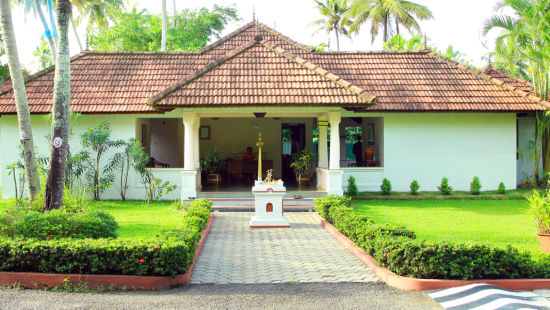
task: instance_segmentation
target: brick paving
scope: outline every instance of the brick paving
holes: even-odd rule
[[[225,284],[232,283],[273,283],[296,282],[375,282],[379,280],[365,265],[349,252],[320,226],[318,220],[309,212],[288,212],[284,214],[291,223],[292,228],[256,229],[250,229],[248,223],[253,212],[216,212],[213,224],[204,247],[195,267],[191,282],[196,284],[207,283]]]

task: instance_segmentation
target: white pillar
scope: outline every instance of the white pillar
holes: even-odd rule
[[[193,113],[185,113],[183,118],[184,128],[184,170],[195,170],[194,149],[193,151],[194,143],[194,137],[193,132],[194,134],[195,114]]]
[[[200,144],[199,135],[200,121],[200,117],[197,115],[195,118],[193,130],[193,137],[194,141],[193,145],[194,157],[194,164],[196,169],[200,169]]]
[[[320,168],[328,168],[328,158],[327,135],[327,122],[326,118],[319,118],[318,121],[319,140],[318,141],[318,154],[319,156],[318,161],[319,159],[318,166]]]
[[[197,197],[197,173],[195,163],[195,139],[198,143],[198,127],[195,131],[196,123],[196,117],[195,113],[189,113],[185,112],[183,116],[184,132],[184,169],[181,173],[182,179],[182,185],[181,200],[189,200]]]
[[[331,151],[330,152],[330,156],[329,169],[340,169],[340,133],[339,126],[341,119],[340,112],[329,112],[329,122],[331,131],[330,136],[331,137],[330,142]]]

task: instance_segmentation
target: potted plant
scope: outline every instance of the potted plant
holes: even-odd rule
[[[225,167],[225,161],[221,159],[220,152],[214,149],[215,150],[210,150],[205,153],[204,157],[200,159],[200,165],[203,172],[207,174],[207,184],[216,185],[220,185],[222,178],[221,173]]]
[[[537,233],[542,252],[546,253],[550,251],[550,203],[548,200],[548,189],[545,193],[541,194],[536,190],[533,190],[532,194],[525,196],[529,203],[529,211],[534,217],[537,227]]]
[[[313,152],[304,149],[300,152],[293,155],[293,159],[291,165],[290,165],[293,170],[295,174],[298,185],[310,184],[311,180],[311,175],[309,174],[315,162],[315,156]]]

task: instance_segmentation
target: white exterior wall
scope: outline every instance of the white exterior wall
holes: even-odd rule
[[[17,121],[16,115],[5,115],[0,118],[0,161],[2,192],[2,198],[5,199],[14,197],[13,177],[8,175],[7,166],[19,160],[20,154],[18,147],[19,143]],[[89,128],[103,121],[109,122],[112,130],[111,139],[128,139],[136,136],[136,117],[144,117],[140,115],[83,115],[78,118],[76,123],[71,125],[74,133],[70,141],[71,152],[74,154],[81,151],[80,134]],[[50,129],[48,121],[42,115],[32,115],[32,120],[34,141],[40,156],[49,156],[48,142],[46,138],[49,134]],[[179,199],[181,188],[181,174],[180,169],[168,169],[159,173],[155,168],[155,175],[159,177],[164,181],[170,181],[171,184],[175,184],[179,187],[163,199]],[[131,169],[129,176],[128,184],[127,199],[134,200],[141,200],[145,199],[145,194],[144,187],[141,182],[141,177]],[[114,184],[102,194],[102,199],[120,199],[118,178],[116,178]],[[106,164],[116,151],[104,155],[101,163]]]
[[[531,181],[534,169],[535,146],[536,124],[536,119],[533,115],[528,117],[518,117],[517,121],[518,147],[517,170],[517,184],[520,184],[525,181]],[[539,164],[539,176],[543,176],[543,170],[542,155]]]
[[[418,180],[422,191],[436,191],[443,177],[447,177],[451,186],[456,190],[469,190],[470,183],[475,175],[479,177],[484,190],[497,190],[499,182],[504,182],[507,189],[516,188],[516,113],[397,113],[384,116],[384,176],[390,180],[394,191],[408,191],[410,182],[414,179]]]

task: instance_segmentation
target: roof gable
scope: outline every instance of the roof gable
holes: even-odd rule
[[[246,44],[217,59],[194,72],[177,83],[152,96],[149,103],[156,107],[222,106],[271,105],[330,106],[344,106],[365,107],[374,104],[375,98],[356,86],[304,59],[294,56],[280,48],[274,48],[264,41],[251,41]]]

